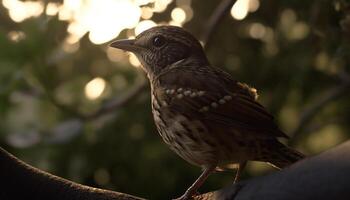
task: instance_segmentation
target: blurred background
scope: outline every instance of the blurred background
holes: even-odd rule
[[[279,126],[292,138],[288,143],[308,155],[313,155],[330,148],[350,138],[350,3],[346,0],[311,0],[307,1],[263,0],[212,1],[188,0],[58,0],[35,1],[1,0],[0,5],[0,146],[32,165],[46,171],[79,183],[131,194],[152,199],[167,199],[182,194],[200,173],[200,169],[189,164],[170,151],[158,135],[151,115],[149,87],[139,63],[133,55],[108,47],[108,43],[117,38],[131,38],[146,29],[159,24],[170,24],[184,27],[198,37],[206,46],[207,55],[213,65],[223,68],[236,78],[258,89],[261,103],[275,116]],[[233,171],[213,174],[200,192],[217,189],[233,182]],[[262,175],[272,171],[267,165],[253,162],[248,165],[243,178]]]

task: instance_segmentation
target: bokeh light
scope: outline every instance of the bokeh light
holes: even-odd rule
[[[186,14],[184,10],[182,8],[176,7],[178,8],[174,8],[171,13],[171,16],[174,21],[181,24],[181,23],[185,22],[186,18]]]
[[[290,145],[310,156],[330,148],[349,138],[350,99],[342,84],[348,77],[349,62],[346,26],[349,19],[339,6],[335,11],[332,2],[263,1],[259,0],[235,0],[225,10],[224,16],[215,22],[219,26],[208,26],[207,22],[217,16],[216,8],[221,5],[221,1],[163,0],[63,0],[56,1],[31,0],[0,0],[2,6],[1,27],[3,38],[0,42],[0,74],[2,82],[0,86],[1,102],[0,107],[2,119],[0,138],[4,146],[35,166],[48,166],[43,170],[53,171],[64,177],[77,182],[137,195],[154,199],[170,199],[174,193],[180,195],[198,173],[199,169],[192,170],[163,144],[158,136],[151,116],[150,89],[142,71],[140,62],[135,55],[109,46],[112,40],[131,38],[156,25],[172,25],[184,27],[209,48],[204,50],[211,64],[221,68],[246,83],[258,89],[260,96],[259,101],[274,116],[279,127],[291,137]],[[264,163],[254,162],[247,165],[244,179],[264,174],[271,168]],[[206,182],[206,191],[224,187],[233,177],[223,175],[215,175]],[[342,93],[320,107],[327,95],[342,90]],[[310,110],[315,114],[304,121]],[[167,170],[164,161],[171,164],[171,170]],[[153,190],[160,186],[162,190]]]
[[[237,0],[231,9],[231,14],[234,19],[238,20],[242,20],[247,16],[249,12],[254,12],[259,9],[260,4],[259,0]]]
[[[125,61],[126,55],[124,52],[118,49],[109,47],[109,48],[106,49],[107,56],[109,59],[110,60],[114,62],[118,62],[120,63],[124,61]]]
[[[153,15],[152,9],[148,7],[142,7],[141,10],[141,17],[144,19],[150,19]]]
[[[20,31],[10,31],[7,35],[7,36],[10,40],[14,42],[18,42],[26,38],[26,36],[24,32]]]
[[[57,15],[59,11],[59,5],[60,4],[51,2],[47,4],[45,13],[47,14],[45,15],[52,16]]]
[[[144,20],[140,22],[139,22],[135,29],[135,35],[137,35],[144,31],[157,25],[154,21],[150,20]]]
[[[99,98],[105,89],[106,85],[106,81],[103,79],[99,77],[97,77],[95,78],[86,84],[85,89],[85,95],[88,99],[93,100]]]
[[[260,23],[255,23],[251,24],[251,25],[249,29],[249,33],[252,38],[256,39],[260,39],[264,37],[266,33],[266,29],[265,26]]]
[[[99,168],[101,169],[96,170],[94,174],[94,180],[100,185],[105,185],[109,183],[110,181],[110,176],[109,172],[105,169],[103,168]]]
[[[158,0],[154,1],[154,7],[152,8],[153,12],[155,12],[159,13],[165,11],[166,7],[167,9],[168,4],[169,4],[173,1],[171,0]]]
[[[248,10],[249,0],[237,0],[235,4],[233,6],[231,10],[231,13],[232,17],[238,20],[242,20],[243,19],[247,16],[248,12]]]
[[[346,137],[342,129],[335,125],[330,124],[326,126],[320,130],[309,135],[305,142],[307,143],[306,146],[313,152],[318,152],[323,151],[342,142],[342,141],[346,140]]]
[[[3,0],[2,2],[5,8],[9,9],[9,14],[12,20],[16,22],[21,22],[31,17],[36,17],[42,14],[45,11],[46,16],[53,16],[58,15],[59,20],[69,22],[67,30],[69,34],[69,43],[75,43],[81,39],[88,32],[90,41],[95,44],[102,44],[112,40],[118,36],[123,29],[132,29],[138,26],[138,31],[143,30],[147,27],[151,27],[149,21],[140,21],[140,19],[148,20],[152,17],[154,12],[163,12],[172,1],[173,0],[104,0],[103,2],[96,0],[64,0],[63,3],[55,3],[51,2],[47,3],[46,8],[42,1],[33,1]],[[180,8],[179,8],[174,11],[175,19],[179,23],[184,23],[186,12]],[[153,21],[152,26],[157,25]]]
[[[140,61],[138,60],[136,56],[132,53],[129,53],[129,60],[130,64],[136,67],[140,67],[141,65]]]
[[[154,3],[156,1],[154,0],[134,0],[135,3],[140,6],[145,5],[150,3]]]
[[[302,21],[298,21],[298,18],[294,10],[290,9],[286,9],[282,11],[280,19],[280,27],[284,34],[287,39],[292,40],[299,40],[303,39],[308,35],[310,31],[310,27],[309,26],[306,22]]]
[[[62,43],[62,48],[64,52],[69,53],[73,53],[77,51],[77,49],[78,51],[80,46],[79,42],[77,42],[73,43],[69,41],[69,38],[66,38],[65,42]]]
[[[253,12],[257,11],[260,5],[260,4],[259,0],[249,0],[248,8],[249,12]]]
[[[26,19],[32,17],[36,17],[43,13],[44,9],[44,5],[43,2],[39,1],[25,1],[25,2],[17,0],[3,0],[2,2],[3,6],[9,10],[9,15],[13,21],[17,22],[21,22]]]

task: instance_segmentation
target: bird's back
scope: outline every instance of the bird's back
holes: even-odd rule
[[[164,141],[176,152],[182,157],[193,164],[199,165],[203,165],[209,162],[214,163],[239,162],[243,160],[259,160],[259,156],[263,150],[266,141],[274,140],[278,137],[286,137],[286,135],[277,127],[273,121],[273,117],[256,100],[257,95],[256,90],[245,84],[240,83],[236,81],[228,74],[216,68],[208,66],[191,66],[196,64],[190,63],[185,61],[176,63],[178,66],[171,66],[152,81],[152,91],[153,113],[157,127]]]

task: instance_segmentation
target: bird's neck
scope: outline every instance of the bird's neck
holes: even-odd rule
[[[154,66],[154,69],[160,69],[158,70],[151,70],[151,72],[147,72],[147,75],[148,77],[151,81],[164,74],[169,73],[174,69],[181,68],[186,68],[190,69],[193,68],[193,69],[198,67],[199,66],[210,66],[210,64],[206,57],[198,57],[193,56],[186,58],[182,59],[164,67],[162,67]]]
[[[169,83],[174,81],[180,83],[186,81],[184,80],[189,78],[187,77],[181,76],[185,73],[188,75],[192,74],[191,72],[198,70],[196,69],[200,69],[208,67],[210,68],[210,64],[207,60],[205,57],[205,59],[185,58],[163,68],[159,73],[155,73],[153,74],[147,73],[151,86],[154,85],[160,84],[160,85]],[[178,73],[178,72],[182,72],[183,73]]]

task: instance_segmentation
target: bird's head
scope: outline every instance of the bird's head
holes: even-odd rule
[[[179,27],[173,26],[157,26],[147,30],[138,35],[135,39],[117,40],[110,44],[111,47],[117,48],[134,53],[140,61],[144,69],[150,78],[162,72],[166,68],[172,64],[185,59],[195,62],[207,63],[208,62],[201,45],[197,39],[188,32]]]

